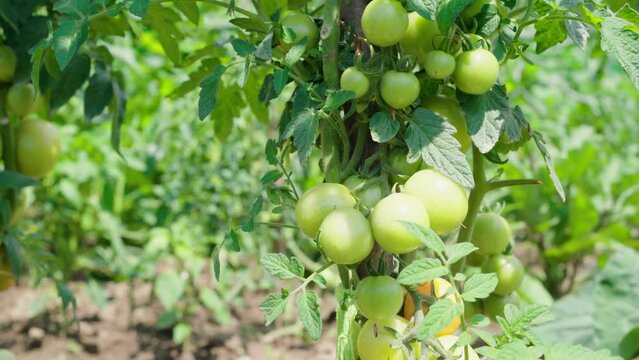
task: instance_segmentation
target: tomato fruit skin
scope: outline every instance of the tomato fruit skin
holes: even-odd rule
[[[506,219],[497,214],[491,213],[482,213],[477,215],[471,236],[471,242],[479,249],[475,252],[485,256],[500,254],[505,251],[512,237],[511,229]]]
[[[394,173],[391,173],[390,177],[392,182],[395,183],[404,184],[409,177],[419,170],[422,163],[421,158],[412,162],[408,161],[408,150],[401,148],[394,148],[390,153],[388,157],[388,162],[390,166]]]
[[[370,225],[367,219],[357,209],[343,207],[334,210],[325,217],[319,229],[319,243],[324,253],[328,259],[338,264],[347,265],[358,263],[366,258],[370,253],[373,247],[374,243]]]
[[[31,83],[19,83],[12,86],[7,93],[6,102],[7,110],[12,113],[22,117],[26,116],[33,111],[35,107],[36,93],[35,89]]]
[[[445,176],[433,170],[428,169],[419,171],[410,177],[404,186],[404,192],[420,200],[426,209],[429,217],[431,228],[439,234],[445,234],[451,231],[461,224],[465,218],[468,210],[468,199],[465,191],[463,187],[449,179]]]
[[[17,57],[13,49],[5,45],[0,46],[0,82],[11,82],[14,78],[17,62]]]
[[[366,208],[371,209],[382,199],[383,191],[380,181],[369,180],[357,175],[353,175],[346,180],[344,184],[350,191],[354,193],[359,200]],[[361,188],[359,190],[355,191],[357,188]]]
[[[437,298],[443,298],[453,285],[444,279],[440,278],[437,278],[432,281],[429,281],[415,287],[417,292],[429,296],[433,296]],[[408,320],[413,317],[415,310],[415,306],[412,298],[409,293],[406,293],[404,300],[404,308],[403,312],[404,318]],[[461,318],[458,316],[452,320],[450,324],[439,332],[436,336],[441,336],[453,334],[461,326]],[[456,304],[458,301],[454,293],[452,293],[445,298]],[[428,310],[428,305],[423,305],[422,308],[425,315]]]
[[[42,120],[29,120],[21,122],[17,129],[16,140],[16,154],[18,171],[27,176],[35,178],[40,178],[47,174],[54,166],[58,159],[60,154],[60,141],[58,133],[54,125],[49,122]]]
[[[455,69],[455,58],[451,55],[443,51],[435,50],[428,53],[425,58],[424,65],[426,71],[428,75],[434,79],[444,79],[452,75]]]
[[[501,295],[508,295],[517,289],[522,284],[524,273],[524,268],[520,261],[515,257],[511,255],[496,255],[487,259],[482,268],[482,272],[487,273],[496,273],[498,280],[498,284],[494,291],[494,294]]]
[[[480,95],[489,91],[496,82],[499,74],[499,63],[494,55],[489,51],[482,48],[466,51],[457,56],[455,72],[453,74],[453,78],[457,87],[463,92],[474,95]]]
[[[406,358],[400,348],[394,350],[391,346],[396,339],[385,327],[391,328],[400,333],[407,327],[408,321],[398,316],[394,316],[379,321],[371,320],[366,321],[362,327],[358,336],[357,343],[357,348],[358,354],[361,360],[405,360]],[[419,358],[420,348],[418,342],[411,345],[417,359]]]
[[[440,95],[423,99],[422,106],[434,112],[442,117],[456,128],[456,133],[453,135],[461,145],[460,150],[464,153],[470,148],[472,141],[469,134],[466,120],[462,109],[457,100],[454,98],[445,97]]]
[[[401,3],[395,0],[372,0],[366,7],[362,15],[361,24],[362,30],[365,36],[370,43],[381,47],[385,47],[393,45],[399,42],[403,37],[408,27],[408,15]]]
[[[381,79],[381,97],[388,105],[395,109],[402,109],[410,105],[418,98],[420,90],[420,86],[418,78],[412,73],[391,70],[384,73]]]
[[[408,230],[400,221],[406,221],[416,223],[427,228],[430,226],[428,215],[422,203],[415,197],[402,193],[395,193],[389,195],[377,203],[370,217],[374,237],[378,244],[386,251],[397,254],[402,254],[415,250],[421,246],[421,241]]]
[[[360,98],[367,94],[370,86],[370,82],[367,76],[355,67],[348,67],[342,74],[340,80],[340,85],[343,90],[349,90],[355,92],[355,98]]]
[[[428,53],[434,49],[434,45],[440,46],[441,40],[435,40],[435,45],[434,42],[435,36],[440,34],[438,27],[436,23],[421,16],[416,12],[412,12],[408,14],[409,20],[408,27],[400,43],[405,53],[409,55],[415,56],[420,64],[424,64],[425,58]]]
[[[314,239],[320,226],[327,215],[336,208],[346,207],[351,208],[356,204],[356,200],[351,194],[347,187],[341,184],[333,183],[323,183],[315,186],[304,193],[300,198],[295,208],[296,220],[303,233]]]
[[[367,319],[376,320],[381,320],[395,316],[399,311],[403,303],[404,295],[404,289],[395,279],[389,276],[384,275],[382,276],[370,276],[363,279],[356,288],[355,297],[356,304],[359,310]]]
[[[281,24],[284,29],[291,29],[295,34],[295,38],[292,43],[288,44],[282,42],[282,47],[286,50],[290,49],[293,45],[298,43],[305,37],[307,38],[305,48],[308,50],[316,46],[318,42],[319,30],[312,17],[300,12],[292,12],[281,20]]]

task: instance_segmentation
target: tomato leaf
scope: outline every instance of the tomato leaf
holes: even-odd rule
[[[67,103],[76,92],[86,81],[90,73],[91,61],[89,57],[83,54],[74,57],[69,64],[69,65],[61,74],[60,79],[51,84],[50,108],[56,109]]]
[[[238,77],[237,83],[240,88],[244,88],[247,82],[250,75],[251,63],[251,59],[252,58],[248,57],[245,60],[244,65]]]
[[[242,231],[246,232],[250,232],[254,230],[255,223],[255,219],[261,210],[263,206],[263,201],[264,201],[263,197],[259,194],[253,202],[246,218],[243,222],[241,226]]]
[[[353,360],[358,360],[356,344],[360,326],[356,320],[358,313],[353,292],[345,291],[341,286],[336,290],[337,298],[336,321],[337,325],[336,354],[336,359]]]
[[[171,269],[158,275],[158,276],[155,280],[154,289],[154,293],[165,309],[168,310],[172,309],[182,296],[185,290],[185,281],[175,270]]]
[[[111,101],[113,96],[113,89],[112,80],[109,72],[104,63],[97,61],[94,66],[94,73],[89,79],[89,84],[85,91],[84,100],[84,110],[85,118],[89,121],[94,117],[100,115]]]
[[[288,258],[285,254],[278,253],[277,253],[263,255],[260,259],[260,263],[263,268],[272,275],[280,279],[284,280],[295,279],[293,278],[303,279],[304,275],[304,268],[297,258],[293,257]]]
[[[630,23],[623,19],[608,17],[602,22],[601,43],[601,48],[605,51],[615,56],[626,72],[635,87],[639,89],[639,32],[629,29]]]
[[[251,16],[244,18],[235,18],[230,20],[231,23],[236,26],[245,30],[252,32],[266,33],[269,31],[269,27],[266,25],[262,19],[256,16]]]
[[[256,51],[256,47],[247,41],[246,40],[238,39],[232,39],[231,44],[236,53],[241,57],[246,57],[252,54]]]
[[[482,274],[484,273],[476,273],[469,278],[465,283],[462,295],[463,300],[469,302],[474,302],[479,299],[487,298],[491,294],[498,284],[498,280],[495,273]]]
[[[445,0],[438,6],[436,17],[436,21],[442,34],[447,34],[450,28],[454,23],[457,18],[466,7],[476,0]]]
[[[322,330],[322,324],[317,296],[314,291],[308,291],[304,290],[296,299],[296,303],[302,323],[312,339],[317,340],[320,338]]]
[[[554,168],[554,163],[545,145],[545,141],[540,133],[533,131],[532,135],[534,140],[544,159],[552,182],[555,189],[559,195],[564,203],[566,199],[564,190],[560,180]]]
[[[238,252],[241,250],[239,242],[239,237],[236,231],[234,230],[230,230],[225,236],[224,241],[223,241],[226,249],[233,252]]]
[[[286,85],[288,81],[288,78],[290,70],[287,68],[283,68],[285,69],[277,69],[274,73],[274,78],[273,82],[275,95],[278,97]]]
[[[86,40],[88,32],[88,27],[89,23],[87,18],[83,17],[79,19],[65,16],[59,20],[57,29],[53,35],[53,46],[56,58],[61,70],[65,69],[80,47]]]
[[[405,227],[415,236],[428,248],[438,253],[443,253],[445,246],[442,240],[432,229],[426,228],[423,226],[415,223],[404,221],[399,222]]]
[[[9,171],[0,171],[0,189],[19,189],[39,184],[39,181],[35,179],[21,174],[17,172]]]
[[[336,91],[332,91],[328,92],[326,102],[324,106],[323,105],[323,110],[328,111],[334,111],[339,109],[343,105],[355,97],[355,93],[353,91],[343,90],[338,90]]]
[[[515,306],[511,304],[506,304],[504,311],[504,315],[510,326],[510,330],[514,333],[524,334],[531,325],[537,325],[552,320],[552,313],[550,312],[550,308],[544,305],[533,304],[519,309]]]
[[[282,314],[285,310],[287,306],[288,302],[288,295],[284,293],[279,294],[270,294],[260,303],[259,308],[264,312],[265,324],[267,327]]]
[[[269,171],[265,174],[264,174],[260,180],[261,185],[269,185],[273,183],[279,179],[283,176],[283,173],[279,170],[274,169]]]
[[[596,351],[585,347],[581,345],[565,344],[556,344],[547,347],[544,352],[544,359],[547,360],[622,360],[621,357],[611,355],[610,350],[604,349]],[[635,342],[635,346],[639,343],[639,342]],[[626,358],[633,358],[631,356]]]
[[[200,120],[204,120],[208,115],[212,113],[216,106],[220,85],[221,78],[226,69],[223,65],[218,65],[213,69],[213,73],[202,80],[200,84],[200,90],[198,106],[198,115]]]
[[[132,0],[132,2],[129,8],[129,11],[134,15],[142,18],[146,16],[148,10],[149,4],[149,0]]]
[[[426,164],[430,165],[440,172],[454,181],[466,187],[470,188],[474,187],[474,182],[471,170],[465,156],[460,150],[460,143],[452,136],[456,131],[454,127],[438,115],[430,111],[423,108],[417,108],[413,113],[408,126],[405,139],[409,149],[409,160],[413,161],[421,156]]]
[[[397,134],[399,130],[399,122],[393,119],[388,113],[384,112],[377,112],[370,118],[369,123],[369,127],[371,132],[371,136],[374,141],[380,143],[384,143],[389,141],[394,138]]]
[[[181,60],[181,55],[179,45],[184,36],[175,24],[180,23],[181,17],[177,12],[170,8],[162,6],[157,3],[151,3],[148,10],[145,20],[153,29],[157,33],[158,39],[164,51],[173,64],[179,65]]]
[[[272,58],[272,50],[273,32],[271,32],[266,35],[262,41],[258,46],[255,52],[256,58],[266,61],[270,61]]]
[[[420,259],[413,262],[403,269],[398,276],[397,280],[400,284],[409,286],[411,285],[420,284],[448,274],[450,270],[437,259],[433,258],[427,258],[425,259]]]
[[[317,136],[319,121],[319,114],[312,108],[306,108],[303,110],[293,114],[293,118],[284,131],[283,135],[283,139],[293,136],[293,142],[297,149],[299,161],[304,166],[306,165]]]
[[[588,28],[585,24],[579,21],[569,20],[565,20],[565,24],[568,35],[573,42],[582,50],[585,50],[586,48],[587,41],[589,37],[589,33]]]
[[[542,18],[535,24],[536,34],[535,32],[536,51],[537,55],[554,46],[563,43],[566,39],[568,34],[564,20]],[[555,10],[551,12],[552,16],[561,16],[566,12],[563,10]]]
[[[435,16],[437,12],[437,7],[440,1],[436,0],[409,0],[407,1],[409,9],[417,12],[421,16],[427,19],[431,20],[435,20]]]
[[[446,247],[445,251],[447,258],[446,264],[448,265],[453,264],[478,249],[472,243],[466,242],[461,243],[457,243]]]
[[[195,1],[191,2],[187,1],[177,1],[173,4],[185,15],[190,22],[197,26],[199,24],[200,16],[200,11],[198,6]]]
[[[279,162],[277,158],[277,155],[278,151],[276,142],[272,139],[269,139],[266,144],[265,147],[265,153],[267,160],[270,165],[277,165]]]
[[[430,306],[428,311],[424,318],[424,320],[417,329],[416,338],[422,340],[435,337],[438,333],[451,323],[455,317],[461,314],[462,310],[460,304],[456,304],[446,298],[437,301],[434,305]]]
[[[300,60],[306,49],[307,37],[304,37],[297,43],[289,49],[285,56],[285,63],[290,67],[297,63]]]

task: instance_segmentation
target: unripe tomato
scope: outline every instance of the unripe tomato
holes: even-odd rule
[[[487,257],[478,253],[477,251],[474,251],[466,257],[466,264],[470,266],[481,267],[486,259]]]
[[[420,170],[408,179],[404,187],[404,192],[415,197],[420,200],[426,209],[430,220],[431,228],[439,234],[446,234],[459,226],[466,216],[468,209],[468,199],[465,191],[463,187],[449,179],[445,176],[433,170]]]
[[[319,228],[319,243],[326,257],[338,264],[348,265],[357,263],[365,259],[370,253],[373,247],[374,243],[370,225],[367,219],[356,209],[343,207],[334,210],[325,217]]]
[[[483,309],[484,315],[494,319],[498,316],[504,316],[504,309],[507,304],[512,304],[519,307],[520,302],[520,298],[515,293],[505,296],[497,295],[493,294],[487,298],[481,300]]]
[[[454,72],[455,68],[455,58],[451,55],[443,51],[435,50],[428,53],[425,58],[424,65],[426,71],[428,75],[434,79],[443,79],[448,77]]]
[[[406,358],[400,348],[394,349],[391,346],[396,339],[392,333],[385,329],[386,327],[393,329],[399,333],[403,332],[409,322],[398,316],[394,316],[381,320],[369,320],[365,322],[360,331],[357,341],[357,348],[358,354],[361,360],[405,360]],[[420,352],[420,347],[418,343],[413,343],[411,346],[417,358],[419,358]]]
[[[496,255],[489,258],[482,266],[482,272],[487,273],[496,273],[498,280],[498,284],[494,291],[495,294],[500,295],[508,295],[517,289],[523,280],[524,272],[523,264],[515,257],[510,255]]]
[[[471,241],[478,248],[477,253],[488,256],[489,255],[494,255],[503,253],[506,249],[512,237],[512,235],[509,224],[504,218],[497,214],[491,213],[482,213],[477,215],[476,221],[472,230]]]
[[[494,55],[489,51],[482,48],[462,52],[456,59],[456,67],[453,76],[457,88],[466,93],[476,95],[480,95],[489,91],[496,82],[499,74],[499,63]]]
[[[16,154],[18,171],[27,176],[35,178],[41,178],[53,168],[58,159],[60,152],[60,140],[55,126],[49,122],[42,120],[29,120],[21,122],[17,129],[16,140]]]
[[[408,157],[408,150],[401,148],[394,148],[390,153],[388,157],[388,162],[393,172],[391,175],[391,179],[393,183],[404,184],[409,177],[419,170],[422,163],[421,158],[418,159],[412,162],[409,162]]]
[[[381,200],[383,192],[382,187],[380,182],[374,180],[368,181],[362,177],[357,175],[353,175],[346,180],[344,184],[349,190],[353,192],[359,200],[366,208],[371,209]]]
[[[418,78],[413,73],[390,70],[385,73],[384,74],[381,79],[381,97],[388,105],[395,109],[402,109],[410,105],[418,98],[420,90],[420,86]]]
[[[290,29],[296,34],[292,44],[282,43],[282,47],[287,50],[295,44],[296,44],[306,37],[307,39],[305,48],[308,50],[316,46],[318,41],[319,31],[312,17],[300,12],[292,12],[280,21],[283,29]]]
[[[399,311],[403,303],[404,291],[403,287],[394,278],[385,275],[383,276],[370,276],[363,279],[358,285],[355,294],[356,304],[359,310],[366,318],[374,320],[381,320],[395,316]]]
[[[0,47],[0,82],[12,82],[15,72],[17,63],[17,57],[13,49],[4,45]]]
[[[461,145],[460,149],[464,154],[470,147],[472,141],[468,132],[467,123],[463,112],[458,102],[455,98],[451,98],[442,96],[426,97],[422,104],[425,108],[436,113],[442,117],[456,128],[457,132],[453,135]]]
[[[428,214],[420,201],[416,197],[401,193],[395,193],[386,197],[377,203],[370,217],[374,238],[383,249],[391,253],[400,254],[406,253],[414,250],[421,246],[421,241],[406,228],[400,221],[405,221],[415,223],[428,228],[429,224]]]
[[[0,247],[0,291],[4,291],[15,285],[15,281],[12,270],[10,265],[9,260],[4,247]]]
[[[416,287],[417,292],[429,296],[433,296],[439,299],[444,297],[457,305],[458,302],[457,298],[454,293],[454,292],[447,296],[446,295],[453,285],[444,279],[440,278],[436,278],[432,282],[430,281]],[[404,299],[404,310],[403,312],[404,318],[408,319],[412,318],[415,312],[415,306],[412,297],[406,292]],[[458,316],[452,320],[450,324],[439,332],[436,336],[441,336],[453,334],[461,326],[461,318]],[[422,308],[424,313],[426,314],[428,310],[428,306],[423,304]]]
[[[19,83],[12,85],[7,94],[6,103],[7,109],[9,112],[17,115],[23,117],[27,115],[33,111],[35,107],[36,91],[32,84],[28,83]]]
[[[416,12],[408,13],[409,21],[407,30],[400,42],[405,53],[416,57],[420,64],[424,64],[426,55],[434,49],[434,45],[438,46],[444,38],[440,40],[435,40],[435,45],[434,42],[435,36],[440,34],[438,27],[436,23],[421,16]]]
[[[372,0],[366,7],[362,15],[361,24],[364,35],[371,44],[383,47],[394,45],[400,41],[406,32],[408,25],[408,15],[401,3],[395,0]]]
[[[354,67],[348,67],[342,74],[340,80],[340,85],[343,90],[349,90],[354,92],[356,98],[360,98],[368,93],[370,82],[366,75],[356,68]]]
[[[494,0],[477,0],[467,6],[462,12],[461,15],[462,19],[465,23],[469,22],[472,18],[480,13],[483,6],[492,2]]]
[[[442,336],[438,336],[437,339],[445,350],[451,350],[458,341],[459,337],[455,335],[446,335]],[[454,352],[452,359],[458,360],[462,360],[466,359],[464,349],[463,347],[457,347]],[[468,360],[480,360],[478,354],[467,344]],[[430,353],[428,359],[429,360],[437,360],[434,354]]]
[[[318,230],[325,217],[334,209],[343,207],[352,208],[356,203],[355,199],[344,185],[333,183],[324,183],[317,185],[310,189],[301,196],[295,208],[296,220],[303,233],[312,238],[315,238]]]

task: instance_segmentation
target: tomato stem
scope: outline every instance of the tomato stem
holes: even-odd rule
[[[506,180],[491,182],[487,182],[487,191],[492,191],[500,188],[514,186],[534,185],[538,185],[542,183],[540,180],[534,179],[515,179],[513,180]]]
[[[357,124],[358,130],[357,137],[353,153],[342,174],[342,181],[354,173],[356,167],[360,162],[366,141],[366,138],[368,134],[368,128],[365,123],[358,122]]]
[[[306,288],[307,285],[319,274],[331,266],[335,264],[334,262],[330,261],[329,261],[323,265],[318,269],[308,276],[304,282],[290,293],[289,297]]]

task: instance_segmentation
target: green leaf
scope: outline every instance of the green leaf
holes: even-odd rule
[[[294,140],[294,145],[296,146],[299,160],[302,166],[306,166],[313,146],[317,137],[317,134],[319,122],[319,114],[312,108],[308,108],[303,111],[295,115],[289,125],[292,128]]]
[[[394,120],[388,113],[384,112],[377,112],[370,118],[369,123],[369,127],[371,132],[371,136],[374,141],[380,143],[384,143],[389,141],[394,138],[397,134],[400,126],[398,121]]]
[[[287,84],[290,70],[287,68],[283,68],[285,69],[278,69],[274,72],[273,79],[273,85],[275,93],[275,96],[279,96],[286,85]]]
[[[311,291],[304,291],[296,298],[296,303],[302,323],[312,339],[317,340],[320,338],[322,330],[322,324],[317,296],[315,292]]]
[[[454,23],[457,18],[466,7],[474,2],[476,0],[444,0],[439,6],[437,11],[436,20],[440,30],[441,34],[447,34],[450,28]]]
[[[355,97],[355,93],[353,91],[345,90],[339,90],[335,91],[331,91],[328,93],[325,105],[323,106],[323,110],[330,112],[331,111],[335,111],[339,109],[343,105]]]
[[[525,272],[523,280],[520,286],[516,291],[523,303],[532,304],[539,304],[549,306],[553,306],[554,300],[552,296],[545,287],[541,281],[526,273]]]
[[[74,57],[77,51],[86,40],[88,32],[88,22],[87,18],[75,19],[64,16],[58,23],[58,28],[53,34],[53,47],[57,61],[61,70],[64,70]]]
[[[211,289],[205,287],[199,289],[199,300],[205,307],[213,312],[215,319],[219,324],[224,325],[228,324],[231,319],[231,314],[227,305],[224,301],[216,292]]]
[[[304,37],[297,43],[289,49],[285,56],[285,63],[290,67],[297,63],[299,61],[306,50],[307,37]]]
[[[619,18],[623,19],[627,21],[631,24],[639,28],[639,12],[631,7],[629,3],[626,3],[615,15]]]
[[[269,32],[271,33],[267,34],[260,44],[258,46],[255,52],[256,58],[261,60],[268,61],[272,60],[272,50],[273,32]]]
[[[506,320],[510,323],[510,328],[513,333],[524,333],[531,325],[546,322],[550,319],[551,314],[550,310],[547,306],[535,304],[523,307],[521,310],[511,304],[507,304],[504,312]]]
[[[425,18],[431,20],[435,20],[435,16],[437,12],[437,9],[439,2],[438,0],[409,0],[407,1],[409,9],[415,11],[420,15]]]
[[[358,310],[355,304],[355,299],[352,291],[346,291],[341,285],[336,289],[337,301],[336,317],[337,329],[336,350],[337,354],[335,358],[345,360],[358,360],[356,343],[361,327],[357,321]]]
[[[266,144],[265,147],[265,153],[267,160],[270,165],[277,165],[279,162],[277,158],[278,151],[276,142],[272,139],[269,139]]]
[[[163,306],[165,310],[171,310],[183,295],[185,290],[185,281],[175,270],[171,269],[159,274],[155,280],[154,289],[154,293]]]
[[[197,26],[199,24],[200,16],[200,11],[198,6],[195,1],[175,1],[174,3],[177,8],[185,15],[190,22]]]
[[[192,328],[190,325],[182,323],[178,323],[173,329],[173,340],[176,344],[180,344],[187,340],[190,336],[192,332]]]
[[[533,347],[528,347],[522,340],[516,340],[512,342],[505,345],[498,349],[496,356],[490,358],[496,360],[511,360],[515,359],[520,360],[538,360],[540,355],[539,350]]]
[[[269,30],[269,28],[261,18],[257,16],[252,16],[244,18],[236,18],[229,20],[232,24],[250,32],[267,33]]]
[[[221,269],[220,262],[219,254],[221,249],[221,245],[217,245],[213,250],[211,257],[215,279],[219,282],[221,273]]]
[[[534,130],[533,135],[534,140],[544,159],[548,170],[550,175],[551,180],[555,189],[559,195],[564,203],[566,199],[564,190],[559,178],[554,168],[554,163],[545,145],[545,142],[541,134],[535,131]]]
[[[8,258],[11,268],[12,273],[19,279],[21,275],[22,264],[21,266],[21,246],[19,241],[14,237],[10,235],[6,235],[2,240],[4,244]]]
[[[240,74],[239,74],[237,83],[240,88],[244,88],[246,85],[248,81],[250,75],[251,65],[251,60],[250,58],[246,58]]]
[[[39,184],[38,180],[28,177],[17,172],[9,171],[0,171],[0,189],[13,189],[15,190]]]
[[[241,57],[246,57],[252,54],[256,51],[256,47],[247,41],[240,39],[232,39],[231,44],[236,53]]]
[[[90,77],[88,86],[85,91],[84,100],[84,110],[85,118],[89,121],[94,117],[100,115],[111,101],[113,96],[113,89],[111,76],[104,63],[97,61],[94,67],[94,74]]]
[[[403,269],[398,276],[397,280],[400,284],[408,286],[418,284],[422,284],[427,281],[430,281],[436,278],[444,276],[449,273],[449,269],[441,263],[438,259],[432,258],[426,258],[414,261]]]
[[[474,145],[479,149],[481,153],[487,153],[493,148],[499,139],[504,123],[513,120],[513,114],[510,108],[505,86],[501,85],[495,85],[486,93],[482,95],[472,95],[466,94],[460,91],[456,94],[464,111],[468,127],[468,131],[472,139]]]
[[[512,117],[508,117],[503,126],[503,134],[506,134],[508,144],[513,146],[522,145],[529,140],[532,132],[530,125],[519,106],[515,106],[512,112]],[[500,141],[504,140],[502,137]]]
[[[250,232],[254,230],[255,219],[261,210],[263,206],[263,197],[259,194],[253,202],[246,218],[243,222],[241,226],[242,231],[246,232]]]
[[[440,237],[431,229],[415,223],[403,221],[400,221],[409,232],[415,236],[428,248],[438,253],[442,253],[445,250],[444,243]]]
[[[134,15],[142,18],[145,17],[148,11],[149,5],[149,0],[132,0],[132,2],[129,8],[129,11]]]
[[[274,86],[274,78],[273,74],[267,74],[265,77],[259,92],[258,98],[260,102],[266,104],[277,97]]]
[[[263,255],[260,259],[260,263],[263,268],[272,275],[282,280],[295,279],[293,278],[303,279],[304,275],[304,268],[297,258],[293,257],[288,258],[285,254],[278,253],[276,254],[269,254]]]
[[[444,298],[437,301],[434,305],[430,306],[423,322],[418,327],[416,336],[418,340],[423,340],[435,337],[437,333],[438,333],[450,324],[456,316],[458,316],[461,312],[461,305],[453,303],[448,299]]]
[[[32,62],[31,77],[32,83],[35,89],[40,89],[40,76],[42,67],[42,63],[47,49],[50,45],[48,39],[42,39],[33,47],[28,51],[31,55],[31,64]]]
[[[260,180],[261,185],[269,185],[280,179],[284,174],[279,170],[269,170]]]
[[[181,55],[179,47],[179,44],[184,37],[181,31],[177,28],[176,24],[180,23],[182,17],[172,9],[162,6],[158,3],[151,3],[148,9],[148,12],[145,19],[157,34],[158,35],[158,39],[164,51],[169,58],[175,65],[179,65],[181,60]]]
[[[120,155],[120,149],[119,151],[121,127],[123,123],[126,112],[126,94],[123,89],[122,78],[122,74],[120,73],[111,74],[117,79],[112,84],[114,93],[112,110],[111,131],[111,144],[113,149]]]
[[[480,338],[483,342],[492,347],[496,347],[497,346],[497,342],[494,335],[487,331],[477,328],[471,328],[470,331],[471,331]],[[475,323],[474,321],[473,324]]]
[[[225,248],[233,252],[238,252],[241,250],[239,242],[239,235],[234,230],[230,230],[225,236],[224,240]]]
[[[464,242],[462,243],[457,243],[446,247],[445,251],[447,258],[446,264],[448,265],[453,264],[465,257],[479,248],[468,242]]]
[[[213,112],[217,103],[221,77],[226,69],[223,65],[218,65],[213,69],[213,73],[205,78],[200,84],[200,90],[198,106],[198,115],[200,120],[204,120],[207,116]]]
[[[631,24],[625,20],[618,18],[608,17],[602,22],[601,39],[601,48],[605,51],[615,56],[628,75],[635,88],[639,88],[639,33],[626,28]]]
[[[563,43],[566,39],[568,34],[564,20],[550,19],[543,18],[534,24],[536,31],[535,35],[536,49],[536,53],[539,54],[556,45]],[[555,16],[561,16],[565,11],[555,10],[549,14]]]
[[[629,359],[636,358],[639,354],[639,327],[637,327],[632,330],[626,334],[619,345],[619,352],[621,356],[625,359]]]
[[[460,150],[460,144],[452,135],[457,131],[453,126],[436,114],[423,108],[417,108],[414,112],[407,129],[406,136],[406,140],[409,150],[409,160],[415,160],[421,156],[426,164],[433,167],[444,175],[456,182],[466,187],[470,188],[474,187],[474,182],[471,170],[465,156]]]
[[[496,274],[492,273],[485,274],[481,273],[476,273],[469,278],[465,283],[462,295],[463,300],[469,302],[474,302],[479,299],[487,298],[491,294],[498,284],[498,280]]]
[[[18,18],[18,13],[14,5],[9,1],[0,1],[0,18],[8,24],[15,32],[19,31],[17,24]]]
[[[56,109],[67,103],[75,94],[85,82],[89,76],[90,72],[91,62],[89,57],[85,55],[78,55],[72,59],[68,66],[62,72],[60,78],[51,85],[50,106],[52,109]]]
[[[264,313],[265,322],[265,326],[268,326],[282,314],[286,309],[288,302],[288,295],[282,294],[270,294],[260,303],[259,307]]]
[[[13,353],[8,350],[4,349],[0,349],[0,360],[17,360],[17,359]]]
[[[55,279],[56,288],[59,296],[62,301],[62,309],[65,310],[71,305],[73,306],[74,314],[77,307],[77,302],[75,296],[63,282]]]
[[[587,41],[589,37],[589,32],[587,26],[583,23],[579,21],[570,20],[566,20],[565,24],[568,35],[571,39],[581,50],[585,50],[586,48]]]
[[[611,355],[609,350],[605,349],[596,351],[586,348],[580,345],[564,344],[555,344],[557,345],[552,345],[546,348],[544,352],[544,359],[547,360],[622,360],[621,357]]]

